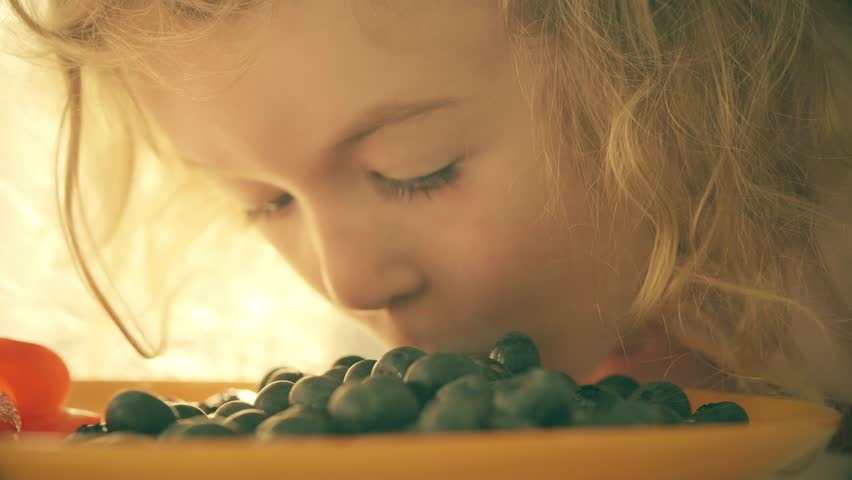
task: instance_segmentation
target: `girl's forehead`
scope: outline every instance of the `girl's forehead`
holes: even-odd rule
[[[496,4],[475,2],[424,2],[416,7],[339,8],[347,2],[272,2],[279,7],[222,27],[199,42],[168,51],[154,61],[165,85],[143,79],[131,83],[141,101],[173,138],[179,149],[196,158],[238,157],[237,152],[251,152],[258,158],[272,158],[282,144],[293,158],[314,158],[342,137],[347,127],[369,109],[389,103],[416,104],[440,98],[477,98],[487,94],[497,75],[511,63],[511,54]]]
[[[488,68],[507,55],[509,44],[498,2],[489,1],[439,1],[429,2],[357,0],[353,1],[273,1],[222,22],[195,38],[176,44],[171,42],[152,49],[144,61],[145,69],[136,73],[148,78],[152,73],[164,87],[175,89],[186,88],[200,95],[198,87],[205,86],[214,91],[224,88],[243,72],[260,64],[286,66],[288,77],[332,75],[344,80],[359,71],[368,71],[378,80],[399,70],[416,66],[447,70],[472,70]]]

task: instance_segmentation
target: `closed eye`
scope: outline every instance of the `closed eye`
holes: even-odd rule
[[[410,200],[416,195],[421,194],[429,198],[431,193],[441,188],[451,185],[458,178],[458,170],[457,165],[460,159],[456,159],[440,169],[429,174],[409,179],[402,180],[386,177],[377,172],[371,172],[371,176],[376,182],[381,192],[392,199],[404,198]]]
[[[458,158],[442,168],[426,175],[404,180],[387,177],[375,171],[369,174],[380,193],[388,198],[410,200],[419,194],[431,199],[431,193],[451,185],[458,179],[458,163],[462,158]],[[246,217],[248,221],[252,222],[262,218],[269,218],[285,212],[294,199],[290,193],[284,193],[259,206],[246,211]]]

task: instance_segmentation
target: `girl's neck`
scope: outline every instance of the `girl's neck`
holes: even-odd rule
[[[579,379],[583,383],[592,383],[607,375],[622,374],[631,376],[643,383],[655,381],[669,381],[686,388],[722,391],[732,391],[736,389],[732,379],[704,356],[681,345],[662,328],[648,326],[643,333],[632,340],[629,344],[619,345],[610,357],[594,371],[587,376]]]
[[[819,316],[816,320],[795,312],[790,323],[790,334],[801,355],[804,371],[800,373],[823,395],[845,403],[852,403],[852,315],[845,303],[838,298],[829,278],[812,255],[799,253],[788,257],[798,259],[789,268],[790,287],[791,298],[811,308]],[[624,374],[632,376],[641,382],[666,380],[688,388],[728,391],[738,390],[738,382],[731,376],[723,372],[711,361],[681,344],[660,325],[650,325],[628,344],[617,346],[610,357],[593,372],[577,380],[586,383],[591,383],[609,374]],[[779,362],[775,369],[785,369],[784,364]]]
[[[827,272],[825,267],[815,254],[806,254],[797,258],[803,259],[789,266],[791,273],[790,291],[794,299],[810,308],[818,315],[816,319],[802,313],[794,312],[790,327],[794,342],[800,351],[808,374],[829,397],[847,403],[852,401],[852,310],[841,292],[852,290],[852,285],[837,285]]]

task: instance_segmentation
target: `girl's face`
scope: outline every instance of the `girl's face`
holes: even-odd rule
[[[376,331],[392,345],[407,344],[429,349],[486,353],[498,335],[508,330],[523,330],[539,343],[545,364],[579,375],[597,365],[618,343],[616,329],[638,287],[649,244],[649,234],[617,227],[625,222],[602,215],[595,226],[586,193],[571,169],[572,158],[560,158],[559,198],[565,214],[558,220],[547,211],[550,189],[543,152],[533,135],[540,106],[528,100],[537,81],[534,66],[515,60],[496,2],[417,2],[416,8],[313,1],[309,2],[273,2],[275,10],[258,19],[225,26],[204,42],[163,52],[153,67],[174,89],[163,88],[139,75],[133,82],[134,92],[191,164],[254,215],[257,227],[314,289]],[[253,54],[252,68],[237,76],[208,75],[234,62],[233,53]]]

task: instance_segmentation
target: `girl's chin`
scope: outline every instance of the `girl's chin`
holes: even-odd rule
[[[628,364],[623,355],[612,355],[592,371],[584,375],[579,375],[575,380],[580,384],[592,384],[610,375],[625,375],[634,376],[630,369]]]
[[[433,324],[424,326],[390,320],[382,325],[378,325],[374,330],[387,348],[392,348],[402,346],[410,346],[418,348],[426,352],[449,351],[475,355],[488,355],[501,334],[506,332],[495,330],[489,326],[470,325],[460,326],[446,326]]]

